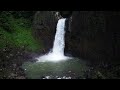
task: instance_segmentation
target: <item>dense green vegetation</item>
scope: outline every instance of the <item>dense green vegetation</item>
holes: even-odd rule
[[[23,46],[26,50],[33,51],[38,51],[41,47],[40,42],[37,42],[34,38],[32,34],[32,21],[34,13],[35,12],[23,11],[15,11],[17,12],[13,11],[4,11],[0,12],[0,48],[3,48],[8,46],[23,48]]]

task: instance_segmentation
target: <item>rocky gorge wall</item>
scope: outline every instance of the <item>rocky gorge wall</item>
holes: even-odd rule
[[[120,24],[120,12],[100,11],[79,11],[67,12],[63,11],[65,12],[59,12],[63,15],[66,15],[63,17],[69,17],[66,22],[66,26],[65,31],[66,29],[65,40],[65,54],[70,54],[75,57],[77,57],[88,60],[101,61],[119,61],[120,59],[120,33],[119,31],[120,27],[119,22]],[[37,11],[34,18],[33,27],[34,28],[33,31],[35,36],[38,41],[42,43],[44,47],[42,51],[46,53],[47,52],[52,48],[55,34],[56,30],[56,26],[57,24],[58,18],[61,18],[56,11]],[[56,14],[58,16],[56,18]]]
[[[53,11],[37,11],[34,16],[33,27],[33,34],[36,39],[40,44],[41,42],[41,44],[43,47],[41,51],[42,53],[46,53],[52,48],[55,34],[56,31],[57,19],[55,15],[55,12]]]
[[[119,22],[120,24],[120,12],[100,11],[74,11],[72,14],[72,21],[70,25],[71,31],[70,33],[66,33],[66,46],[65,51],[70,53],[74,56],[79,57],[83,59],[85,59],[97,61],[112,61],[110,60],[119,61],[120,59],[120,55],[119,57],[120,51],[120,33],[119,31],[120,27]]]

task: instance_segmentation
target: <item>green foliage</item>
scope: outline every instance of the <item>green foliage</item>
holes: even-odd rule
[[[12,14],[11,16],[9,12],[2,12],[0,15],[0,27],[9,32],[12,32],[14,28],[13,27],[12,22],[11,24],[12,18]]]
[[[39,51],[42,46],[41,47],[40,42],[37,42],[33,37],[32,35],[31,22],[32,24],[31,20],[23,17],[17,18],[14,17],[13,11],[9,12],[11,11],[7,12],[8,11],[4,12],[6,11],[2,12],[0,12],[0,48],[3,48],[7,46],[20,47],[20,48],[24,47],[26,50],[35,51]],[[17,11],[16,13],[18,13]]]
[[[0,28],[0,48],[3,48],[7,46],[8,45],[14,46],[13,45],[13,39],[12,35],[4,30],[5,29]]]
[[[27,50],[30,50],[35,51],[40,49],[40,46],[38,42],[36,41],[35,40],[32,35],[31,30],[31,28],[26,28],[18,26],[16,28],[16,32],[12,35],[14,35],[14,42],[16,46],[22,46],[26,47]]]

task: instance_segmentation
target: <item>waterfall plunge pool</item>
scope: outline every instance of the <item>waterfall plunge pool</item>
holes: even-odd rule
[[[24,70],[27,78],[30,79],[79,79],[77,78],[83,79],[85,78],[84,73],[89,69],[86,62],[77,58],[73,58],[75,59],[65,60],[66,61],[53,62],[49,61],[45,62],[27,62],[22,65],[22,67]]]

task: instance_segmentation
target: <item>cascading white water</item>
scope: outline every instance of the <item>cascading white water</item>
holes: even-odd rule
[[[64,27],[65,29],[65,20],[67,19],[61,19],[58,21],[57,28],[57,29],[55,37],[53,49],[53,53],[57,54],[58,55],[63,56],[64,54],[64,49],[65,45],[64,41],[65,43],[64,39],[65,33]]]
[[[38,58],[37,57],[38,62],[55,61],[53,62],[64,60],[70,59],[70,57],[64,56],[64,52],[65,42],[64,35],[65,37],[65,29],[64,31],[65,27],[65,22],[66,18],[62,18],[61,20],[60,18],[57,24],[56,33],[53,47],[52,51],[45,55]]]

